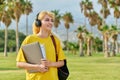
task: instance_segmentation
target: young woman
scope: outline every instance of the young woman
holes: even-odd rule
[[[22,50],[22,49],[21,47],[18,53],[16,61],[17,61],[17,67],[25,69],[26,71],[26,80],[58,80],[58,77],[57,68],[62,66],[64,65],[64,61],[65,57],[64,53],[60,44],[60,42],[59,38],[58,38],[53,34],[52,33],[51,31],[53,26],[54,20],[54,14],[51,12],[47,11],[43,11],[39,13],[38,13],[34,22],[33,23],[33,33],[35,33],[26,37],[22,44],[23,45],[38,41],[40,44],[44,44],[46,55],[46,60],[42,62],[44,64],[31,64],[27,62],[24,56],[24,54]],[[54,36],[56,44],[57,51],[58,57],[58,61],[56,61],[56,53],[55,48],[53,44],[53,42],[51,38],[51,34],[52,35]],[[30,73],[26,70],[34,70],[40,71],[35,73]],[[31,53],[29,54],[33,54],[35,53]]]

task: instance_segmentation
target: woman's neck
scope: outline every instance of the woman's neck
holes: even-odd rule
[[[46,31],[40,30],[40,31],[37,35],[39,36],[37,37],[46,38],[50,35],[50,31]]]

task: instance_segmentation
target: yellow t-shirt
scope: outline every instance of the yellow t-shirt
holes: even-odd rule
[[[30,35],[26,37],[22,44],[23,45],[38,41],[40,44],[44,44],[46,55],[47,59],[53,62],[56,62],[56,55],[54,47],[52,40],[50,36],[46,38],[41,38],[34,34],[32,35]],[[28,73],[26,70],[26,80],[58,80],[57,68],[54,67],[50,67],[48,72],[42,73],[38,72],[40,73]],[[57,48],[58,60],[61,60],[65,59],[65,56],[61,46],[60,43],[59,39],[55,36],[54,36]],[[20,49],[17,56],[16,61],[21,62],[26,62],[26,61],[23,54],[21,47]]]

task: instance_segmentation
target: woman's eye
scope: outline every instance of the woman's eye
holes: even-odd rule
[[[54,22],[53,19],[45,19],[45,21],[49,21]]]
[[[49,21],[49,19],[45,19],[45,21]]]

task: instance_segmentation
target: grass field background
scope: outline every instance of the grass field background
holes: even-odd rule
[[[115,57],[104,58],[103,55],[104,54],[93,54],[93,56],[87,57],[89,56],[79,57],[78,53],[77,55],[74,55],[70,53],[66,53],[70,75],[68,79],[69,80],[120,80],[120,54],[116,54],[118,55]],[[8,57],[4,57],[2,52],[1,54],[0,52],[0,80],[25,80],[25,71],[22,69],[18,69],[16,66],[16,54],[14,53],[10,53],[9,52]]]

